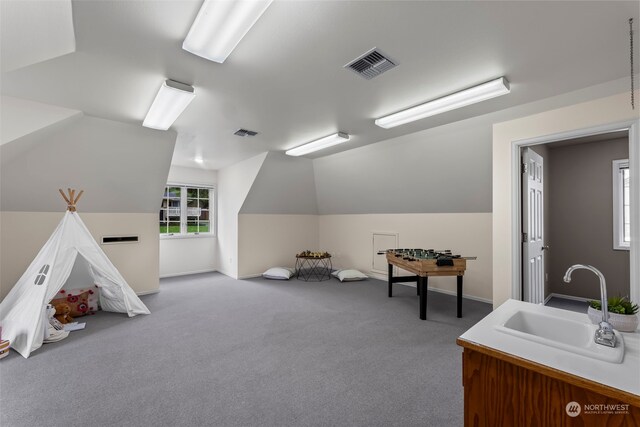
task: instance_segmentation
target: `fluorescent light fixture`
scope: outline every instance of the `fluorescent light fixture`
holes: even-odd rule
[[[155,98],[143,122],[143,126],[146,127],[161,130],[167,130],[195,97],[194,88],[188,85],[171,80],[166,80],[162,85]]]
[[[351,138],[348,134],[341,132],[301,145],[286,151],[285,154],[292,156],[300,156],[336,145],[347,141]]]
[[[223,63],[232,51],[274,0],[205,0],[183,43],[183,49],[212,61]]]
[[[375,120],[375,124],[379,126],[387,129],[421,119],[466,106],[506,94],[510,92],[509,82],[503,77],[461,91],[387,116]]]

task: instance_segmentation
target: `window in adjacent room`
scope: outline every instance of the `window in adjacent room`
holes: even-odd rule
[[[613,160],[613,221],[614,227],[613,231],[614,245],[614,249],[621,250],[630,250],[630,182],[629,163],[628,159]]]
[[[212,235],[214,230],[213,212],[214,200],[214,188],[179,185],[168,185],[165,189],[159,214],[159,230],[161,236],[183,236]]]

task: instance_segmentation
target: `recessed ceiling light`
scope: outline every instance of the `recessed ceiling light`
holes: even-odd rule
[[[202,156],[196,156],[194,159],[195,162],[199,164],[203,164],[204,162],[204,160]]]
[[[210,0],[205,0],[200,9],[196,18],[183,43],[183,49],[212,61],[223,63],[232,51],[274,0],[236,0],[232,1]]]
[[[421,119],[449,111],[509,93],[510,89],[508,81],[503,77],[499,78],[465,90],[437,99],[375,120],[375,124],[384,128],[390,128]]]
[[[303,155],[320,150],[342,143],[346,142],[350,139],[350,135],[342,132],[337,133],[302,145],[286,151],[285,154],[292,156],[299,156]]]
[[[166,80],[160,88],[143,122],[143,126],[146,127],[161,130],[167,130],[195,97],[194,88],[188,85],[171,80]]]

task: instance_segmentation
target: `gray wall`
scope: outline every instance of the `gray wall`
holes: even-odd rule
[[[549,150],[551,158],[549,173],[550,180],[549,197],[551,207],[549,235],[551,269],[550,286],[551,292],[595,299],[599,298],[599,283],[596,276],[587,271],[576,271],[570,284],[563,283],[562,278],[567,268],[575,263],[590,264],[602,271],[607,280],[607,289],[610,296],[629,294],[630,276],[630,264],[629,251],[613,251],[612,171],[612,160],[617,159],[628,158],[628,138],[609,141],[588,143],[556,147]]]
[[[314,160],[315,180],[320,214],[410,213],[466,213],[492,212],[491,173],[492,161],[491,156],[492,130],[490,125],[477,120],[456,123],[391,139],[375,144]]]
[[[157,213],[171,162],[176,135],[173,131],[164,132],[147,129],[140,126],[87,116],[79,116],[17,139],[0,147],[1,189],[0,203],[2,211],[47,212],[63,212],[66,206],[58,192],[59,188],[71,187],[86,190],[78,205],[79,212],[98,212]]]
[[[242,206],[240,213],[255,214],[318,214],[313,167],[313,161],[309,159],[287,156],[281,153],[269,152]]]
[[[461,121],[390,139],[312,160],[312,166],[308,165],[309,159],[294,158],[271,152],[240,213],[267,214],[322,214],[431,213],[489,213],[492,209],[492,125],[496,123],[586,101],[624,91],[628,82],[624,79],[614,81]],[[316,202],[310,196],[313,192],[310,185],[315,185]],[[312,180],[309,174],[310,169],[314,175]]]

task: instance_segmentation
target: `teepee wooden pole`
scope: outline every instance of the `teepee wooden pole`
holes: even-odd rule
[[[67,188],[68,193],[66,195],[61,188],[58,190],[68,205],[67,210],[74,212],[76,211],[76,205],[83,193],[85,191],[81,189],[76,198],[75,189]]]
[[[74,202],[74,204],[77,204],[81,197],[84,191],[85,190],[80,190],[80,191],[77,196]]]
[[[59,189],[59,191],[62,196],[69,206],[70,204],[71,206],[71,202],[70,201],[65,194],[62,189]]]

